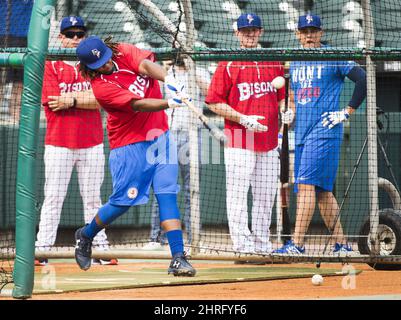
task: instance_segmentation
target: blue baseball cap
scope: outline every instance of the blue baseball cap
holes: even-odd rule
[[[111,59],[112,55],[112,51],[99,37],[95,36],[90,36],[82,41],[81,41],[76,50],[76,53],[81,63],[85,65],[90,69],[94,70],[101,67]]]
[[[262,28],[261,21],[260,17],[253,13],[244,13],[246,14],[241,14],[237,20],[237,29],[246,28],[251,27]]]
[[[84,22],[82,18],[78,16],[69,16],[63,18],[60,24],[60,32],[62,32],[69,28],[76,27],[76,28],[80,28],[86,31],[85,23]]]
[[[321,29],[321,21],[320,17],[316,15],[308,14],[309,15],[300,16],[298,22],[298,29],[301,29],[309,27],[313,27],[319,29]]]

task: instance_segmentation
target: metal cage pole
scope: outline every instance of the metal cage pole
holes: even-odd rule
[[[50,19],[54,11],[55,0],[36,0],[32,12],[28,35],[28,49],[24,63],[24,79],[18,142],[17,184],[16,191],[16,254],[13,274],[14,280],[13,297],[22,299],[30,297],[33,291],[34,279],[35,233],[37,211],[36,206],[36,170],[37,148],[41,103],[41,97],[44,68],[49,39]]]
[[[201,221],[200,214],[201,216],[200,207],[200,186],[199,179],[200,175],[199,146],[199,136],[198,131],[197,118],[195,114],[191,113],[189,134],[190,170],[190,219],[192,239],[192,244],[191,255],[195,255],[199,253],[200,239],[200,227]],[[185,43],[186,48],[192,48],[196,37],[191,0],[183,0],[183,6],[187,37]],[[196,83],[196,66],[192,58],[188,57],[186,61],[188,68],[189,83],[193,85],[188,87],[188,91],[191,97],[195,97],[196,89],[195,87]]]
[[[367,118],[368,154],[368,171],[370,218],[370,226],[369,241],[371,245],[371,252],[374,254],[378,254],[380,249],[378,238],[379,210],[378,195],[378,174],[377,139],[376,106],[376,76],[375,65],[370,54],[370,50],[374,48],[375,44],[374,35],[374,27],[370,0],[362,0],[362,5],[364,20],[364,31],[366,51],[367,94],[366,109]]]

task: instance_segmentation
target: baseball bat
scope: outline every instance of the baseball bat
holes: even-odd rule
[[[289,176],[289,157],[288,134],[288,125],[283,123],[282,143],[280,157],[280,181],[281,185],[280,190],[281,204],[282,226],[283,226],[282,233],[285,235],[281,237],[284,245],[286,241],[291,239],[291,224],[288,211],[288,203],[287,199]],[[285,105],[282,111],[286,111],[288,107],[289,91],[289,76],[287,73],[285,76]]]
[[[227,138],[223,131],[218,128],[215,124],[211,122],[209,118],[208,118],[199,111],[192,102],[187,99],[182,99],[182,100],[188,107],[198,118],[202,123],[209,131],[210,135],[218,141],[219,141],[222,146],[224,146],[227,142]]]

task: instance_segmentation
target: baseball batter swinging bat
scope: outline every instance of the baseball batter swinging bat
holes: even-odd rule
[[[192,50],[186,46],[186,40],[181,33],[177,32],[177,27],[171,21],[152,1],[146,0],[138,0],[143,6],[147,8],[152,15],[157,18],[162,25],[172,34],[176,34],[177,38],[176,39],[185,50]],[[212,137],[219,141],[222,146],[226,145],[227,139],[224,133],[196,108],[192,102],[187,99],[181,99],[187,105],[190,110],[196,114],[198,118],[209,131]]]
[[[280,181],[281,185],[280,189],[281,203],[282,225],[283,226],[282,233],[285,235],[281,237],[284,245],[286,241],[291,239],[291,225],[288,210],[287,194],[288,190],[289,174],[289,157],[288,134],[288,125],[284,123],[283,127],[281,152],[280,155]],[[285,110],[281,111],[286,111],[288,107],[289,91],[289,74],[285,74]]]
[[[222,146],[226,145],[227,139],[227,138],[223,131],[218,128],[215,124],[211,122],[209,118],[208,118],[199,111],[192,102],[187,99],[182,99],[182,100],[188,107],[198,118],[209,131],[212,137],[219,141]]]

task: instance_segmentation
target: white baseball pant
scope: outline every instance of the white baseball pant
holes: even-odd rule
[[[78,178],[80,193],[82,198],[84,211],[84,219],[85,223],[90,223],[102,205],[101,200],[101,188],[104,177],[104,168],[105,158],[102,144],[93,147],[80,149],[72,149],[61,147],[46,145],[44,154],[45,172],[44,200],[41,211],[39,229],[35,246],[39,250],[48,250],[53,246],[55,242],[62,209],[67,192],[73,168],[76,167]],[[93,246],[99,250],[107,250],[109,244],[104,229],[97,234],[93,241]]]
[[[272,210],[276,196],[279,178],[279,155],[277,150],[272,150],[268,152],[255,152],[250,150],[235,148],[225,148],[224,152],[225,156],[226,178],[226,195],[227,215],[230,233],[233,244],[233,250],[238,252],[259,253],[270,253],[272,249],[272,245],[269,239]],[[248,228],[248,207],[247,203],[249,186],[252,188],[253,203],[251,216],[252,218],[252,233]]]

